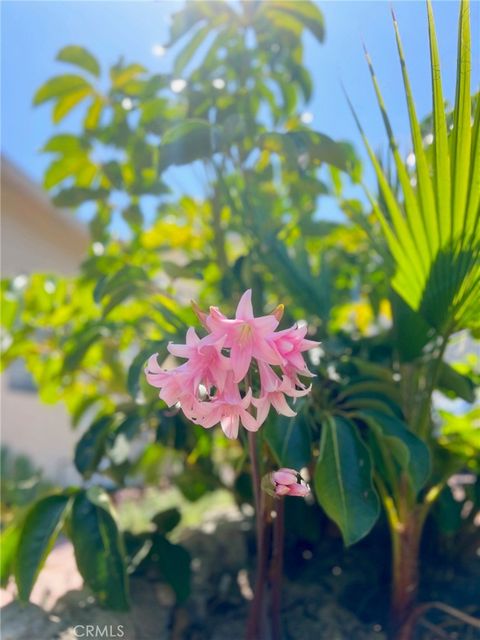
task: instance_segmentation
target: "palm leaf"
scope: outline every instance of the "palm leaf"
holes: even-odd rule
[[[402,195],[397,196],[391,186],[389,177],[374,154],[350,101],[350,106],[377,177],[383,207],[367,192],[389,250],[394,273],[392,287],[413,311],[417,312],[440,333],[446,334],[462,328],[477,328],[480,322],[480,241],[479,232],[480,206],[480,109],[477,102],[472,125],[470,86],[471,53],[469,0],[460,3],[456,94],[452,130],[448,132],[435,27],[431,1],[427,0],[427,6],[432,85],[433,140],[431,157],[425,152],[420,125],[417,117],[397,22],[394,15],[394,26],[410,123],[411,136],[416,168],[413,174],[408,171],[401,157],[370,57],[366,54],[374,88],[389,142]]]

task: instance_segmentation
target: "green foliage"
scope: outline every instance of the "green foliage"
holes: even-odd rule
[[[89,224],[92,244],[76,278],[33,273],[24,283],[3,281],[4,366],[23,357],[45,402],[64,401],[81,434],[75,452],[75,465],[85,480],[101,472],[116,487],[173,484],[192,502],[223,486],[222,465],[236,470],[235,498],[251,500],[242,447],[190,423],[166,406],[144,379],[145,362],[154,352],[166,367],[168,341],[179,339],[196,319],[187,302],[193,296],[202,307],[219,303],[229,312],[239,293],[251,286],[256,312],[270,311],[281,301],[287,307],[285,323],[303,319],[322,344],[322,357],[309,364],[316,375],[310,397],[296,405],[296,418],[272,418],[263,426],[259,454],[265,473],[277,465],[310,469],[317,501],[339,528],[346,544],[354,544],[374,527],[382,501],[394,533],[412,513],[421,520],[451,473],[466,466],[476,469],[479,449],[475,410],[465,416],[431,415],[434,390],[472,403],[479,380],[474,365],[445,363],[444,356],[451,334],[461,329],[478,331],[480,155],[479,99],[473,114],[469,90],[470,48],[468,4],[461,3],[456,101],[452,116],[445,114],[432,12],[429,6],[433,105],[433,145],[427,142],[417,117],[398,29],[394,22],[410,121],[415,170],[401,157],[370,60],[369,65],[393,160],[383,167],[360,128],[379,185],[366,187],[369,208],[344,193],[363,176],[353,145],[306,126],[301,117],[312,95],[313,82],[303,62],[303,37],[308,32],[321,44],[326,31],[320,9],[312,2],[217,3],[197,1],[174,13],[168,37],[174,60],[169,73],[154,74],[137,63],[120,59],[111,69],[102,69],[94,56],[78,45],[63,48],[57,60],[76,66],[75,72],[53,77],[36,92],[34,104],[50,103],[55,125],[73,110],[82,116],[81,131],[55,133],[42,149],[51,159],[43,181],[56,204],[74,209],[88,202],[93,212]],[[22,597],[27,597],[46,554],[62,526],[72,540],[80,572],[102,605],[123,610],[128,606],[128,573],[155,568],[155,575],[171,584],[180,603],[189,596],[190,560],[186,551],[168,538],[181,517],[175,509],[155,515],[147,531],[121,531],[107,495],[101,489],[80,489],[34,503],[25,522],[6,529],[5,579],[18,561],[18,538],[30,560],[21,564]],[[347,223],[320,220],[317,207],[325,196],[336,197],[348,218]],[[198,182],[193,197],[183,187],[183,175]]]
[[[118,610],[127,609],[129,605],[128,596],[128,584],[125,555],[123,544],[108,497],[103,491],[96,488],[92,488],[87,491],[79,492],[74,498],[69,525],[78,568],[87,585],[91,588],[101,605]]]
[[[370,195],[371,203],[391,255],[391,267],[394,273],[392,286],[412,310],[419,313],[423,319],[441,335],[449,335],[454,331],[466,328],[477,329],[480,315],[480,245],[478,229],[480,218],[480,188],[479,175],[480,138],[478,133],[480,113],[478,106],[472,120],[470,89],[470,72],[471,68],[469,2],[462,2],[460,8],[456,96],[451,135],[447,127],[440,71],[440,64],[431,2],[427,2],[430,46],[433,107],[433,140],[431,153],[434,162],[430,168],[416,113],[397,23],[394,18],[394,23],[409,115],[416,170],[410,173],[401,158],[370,58],[366,55],[394,161],[403,200],[398,199],[391,186],[387,175],[376,158],[356,116],[353,112],[376,173],[385,209]]]
[[[50,495],[35,503],[28,513],[23,524],[18,541],[14,565],[15,577],[20,599],[26,601],[29,597],[36,579],[48,555],[52,548],[61,529],[71,501],[67,495]]]
[[[322,427],[322,434],[320,444],[320,452],[315,471],[315,491],[320,504],[330,518],[334,520],[341,530],[346,545],[351,545],[366,535],[374,525],[379,515],[379,501],[372,482],[372,467],[368,450],[351,422],[339,416],[324,420]]]

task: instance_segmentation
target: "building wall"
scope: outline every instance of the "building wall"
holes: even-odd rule
[[[73,275],[86,255],[88,244],[88,234],[85,228],[76,221],[71,213],[57,210],[50,202],[44,192],[7,160],[2,158],[1,178],[1,265],[3,278],[38,272],[49,272],[64,275]],[[15,453],[28,455],[34,463],[44,470],[47,477],[62,484],[74,483],[77,478],[72,462],[72,453],[78,435],[73,433],[68,415],[63,405],[46,405],[40,401],[21,362],[17,362],[1,376],[1,411],[2,443]]]

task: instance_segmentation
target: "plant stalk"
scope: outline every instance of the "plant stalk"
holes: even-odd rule
[[[265,525],[265,510],[266,506],[262,497],[260,482],[260,475],[255,434],[256,433],[248,431],[248,439],[252,484],[252,489],[254,498],[256,529],[256,575],[253,599],[251,603],[247,624],[246,636],[246,640],[262,640],[263,618],[263,602],[264,588],[267,575],[267,528]]]
[[[284,548],[284,498],[280,498],[276,500],[276,517],[273,523],[273,547],[270,578],[272,598],[271,603],[272,635],[272,640],[281,640],[282,636],[281,623],[281,602]]]

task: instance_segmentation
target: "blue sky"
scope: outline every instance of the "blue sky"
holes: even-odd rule
[[[50,106],[33,109],[31,102],[36,88],[49,77],[68,68],[55,60],[56,51],[68,44],[80,44],[90,49],[104,66],[112,64],[123,54],[126,60],[140,62],[152,70],[166,71],[170,63],[170,56],[158,57],[151,52],[153,46],[167,41],[169,15],[182,6],[182,2],[162,1],[43,1],[3,0],[2,5],[2,75],[1,79],[2,97],[1,123],[2,127],[2,152],[39,183],[49,159],[38,151],[54,130],[50,120]],[[325,44],[320,46],[311,39],[306,39],[306,63],[314,75],[315,95],[307,110],[314,114],[313,127],[335,138],[352,140],[362,153],[361,142],[345,102],[339,81],[344,82],[375,149],[385,143],[385,136],[362,51],[362,40],[366,43],[373,60],[400,145],[405,151],[408,147],[408,124],[390,11],[394,7],[400,27],[418,111],[422,117],[429,112],[431,103],[425,5],[423,1],[371,2],[332,2],[319,2],[325,17],[327,36]],[[434,1],[445,93],[448,100],[453,101],[456,57],[458,1]],[[472,2],[473,65],[473,89],[478,89],[480,58],[480,3]],[[65,121],[59,130],[66,131],[77,125],[74,118]]]

